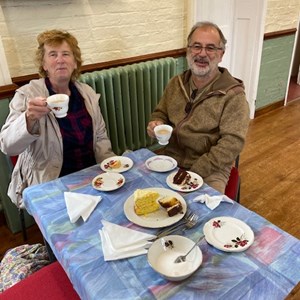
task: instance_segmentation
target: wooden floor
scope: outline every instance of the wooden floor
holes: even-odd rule
[[[259,214],[279,227],[300,239],[300,158],[300,86],[293,82],[292,90],[289,94],[289,100],[288,105],[277,109],[262,115],[251,121],[245,147],[240,158],[240,174],[242,179],[241,190],[241,204]],[[1,260],[6,250],[20,245],[24,244],[21,233],[12,234],[5,224],[3,216],[0,215],[0,258]],[[35,225],[28,229],[28,244],[39,243],[43,243],[43,239],[38,227]],[[292,100],[298,97],[298,100]]]
[[[259,214],[286,231],[300,239],[300,225],[299,221],[300,215],[300,128],[300,99],[288,102],[287,106],[276,109],[251,121],[246,144],[240,158],[241,190],[241,204]]]

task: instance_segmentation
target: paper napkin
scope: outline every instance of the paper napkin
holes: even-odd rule
[[[205,203],[207,207],[213,210],[222,202],[225,202],[233,204],[235,202],[232,200],[225,195],[215,196],[210,196],[207,194],[203,194],[205,195],[200,195],[193,199],[193,202],[198,202]]]
[[[84,222],[88,219],[90,215],[101,200],[101,196],[94,196],[86,194],[77,193],[71,192],[64,192],[64,195],[68,214],[70,218],[71,223],[75,223],[81,216],[84,221]]]
[[[104,256],[105,261],[120,259],[130,257],[141,255],[147,253],[146,247],[151,244],[150,240],[156,237],[155,235],[148,234],[128,228],[102,220],[103,228],[99,232],[102,244],[102,248]]]

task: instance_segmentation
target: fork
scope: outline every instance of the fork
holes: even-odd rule
[[[189,229],[193,227],[197,224],[199,217],[199,216],[193,213],[192,213],[189,218],[186,222],[182,223],[177,226],[175,226],[171,228],[165,230],[158,234],[156,238],[157,239],[170,234],[171,233],[178,230],[180,227],[184,227],[184,229]]]
[[[187,211],[183,218],[184,219],[182,219],[178,222],[171,226],[170,226],[167,228],[162,229],[157,232],[157,235],[159,235],[164,232],[168,230],[168,231],[174,228],[176,228],[187,223],[187,222],[193,218],[194,213],[191,211]]]
[[[174,263],[178,263],[185,262],[186,260],[186,258],[190,253],[200,242],[205,236],[203,234],[197,241],[185,255],[178,256],[175,260]]]

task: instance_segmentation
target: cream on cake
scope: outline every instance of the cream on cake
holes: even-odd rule
[[[156,211],[159,210],[160,206],[157,201],[160,195],[157,192],[149,190],[137,189],[134,193],[134,209],[136,214],[139,215],[143,215],[151,213]]]

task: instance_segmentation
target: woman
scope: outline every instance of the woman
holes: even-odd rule
[[[52,180],[56,178],[85,168],[100,162],[105,158],[115,155],[111,149],[111,143],[107,135],[104,119],[101,114],[98,101],[99,97],[90,86],[77,81],[82,63],[81,52],[75,37],[67,32],[56,30],[52,30],[41,33],[37,38],[39,46],[36,54],[36,58],[39,68],[39,72],[42,78],[32,81],[28,84],[16,90],[15,95],[10,103],[10,112],[0,134],[0,149],[9,156],[19,155],[18,160],[13,172],[8,194],[12,201],[19,207],[23,207],[22,198],[22,192],[27,186]],[[68,94],[70,99],[68,113],[66,117],[58,119],[47,106],[46,99],[49,95],[58,94]]]

